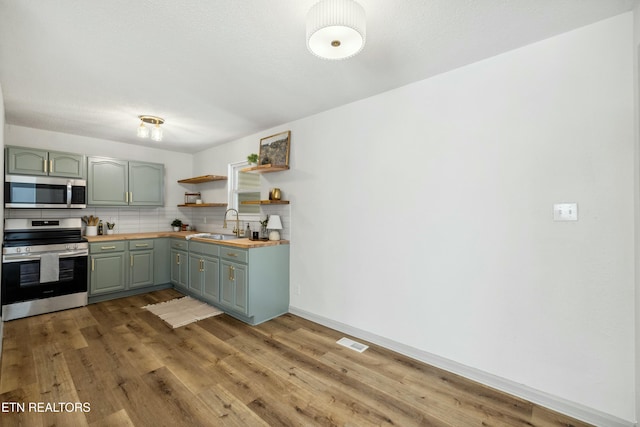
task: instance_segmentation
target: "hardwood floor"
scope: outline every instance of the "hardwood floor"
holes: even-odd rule
[[[285,315],[253,328],[224,314],[172,330],[161,319],[139,307],[181,296],[175,290],[166,290],[90,305],[86,307],[6,322],[0,376],[1,426],[316,426],[359,426],[382,425],[409,426],[587,426],[585,424],[374,345],[362,354],[335,344],[344,334],[292,315]],[[22,412],[17,404],[26,406]]]

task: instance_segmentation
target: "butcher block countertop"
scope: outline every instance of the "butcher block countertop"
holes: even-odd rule
[[[192,232],[187,231],[181,232],[165,231],[167,232],[122,233],[124,234],[118,234],[95,236],[85,236],[89,243],[125,240],[131,240],[155,238],[169,237],[174,238],[185,238],[190,235],[199,233],[194,231]],[[190,240],[201,242],[210,243],[248,249],[285,244],[289,244],[289,240],[269,241],[253,241],[247,238],[242,238],[230,240],[219,240],[199,238],[194,238]]]

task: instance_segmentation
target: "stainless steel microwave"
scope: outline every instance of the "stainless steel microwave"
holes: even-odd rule
[[[68,178],[12,175],[5,175],[4,197],[5,201],[5,208],[37,208],[41,209],[60,208],[86,208],[87,198],[86,180]]]

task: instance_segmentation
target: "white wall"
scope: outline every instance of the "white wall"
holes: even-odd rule
[[[267,186],[279,186],[291,203],[291,308],[346,325],[427,352],[627,421],[635,419],[634,392],[634,115],[632,47],[633,14],[629,13],[389,92],[253,135],[193,156],[196,174],[215,163],[242,159],[258,145],[259,138],[281,130],[292,129],[291,171],[265,175]],[[562,202],[579,203],[579,222],[552,222],[552,204]]]
[[[15,217],[26,217],[41,216],[46,217],[96,215],[103,219],[116,222],[116,233],[171,230],[170,221],[177,216],[187,223],[191,222],[191,211],[187,209],[178,209],[177,205],[183,203],[185,189],[178,184],[177,180],[193,176],[192,155],[116,142],[12,125],[7,125],[5,129],[6,145],[12,145],[81,153],[91,156],[101,156],[129,160],[134,160],[161,163],[165,164],[165,206],[161,208],[89,208],[81,210],[25,210],[15,209],[6,211],[8,216]]]

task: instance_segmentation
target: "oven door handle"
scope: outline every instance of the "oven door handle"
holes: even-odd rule
[[[14,262],[27,261],[34,260],[38,260],[40,259],[40,255],[24,255],[20,254],[22,255],[4,255],[3,258],[3,263]]]
[[[3,255],[3,262],[18,262],[23,261],[38,260],[41,258],[40,254],[27,255],[25,254],[17,254],[13,255]],[[60,253],[59,256],[61,258],[66,258],[78,256],[88,256],[88,250],[80,250],[82,251],[77,251]]]
[[[59,254],[59,257],[62,258],[78,256],[88,256],[88,250],[80,250],[82,251],[66,252]]]

